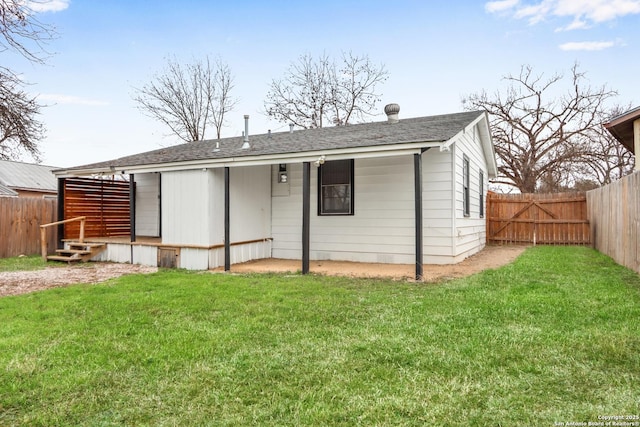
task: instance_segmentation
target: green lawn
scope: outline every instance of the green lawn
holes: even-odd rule
[[[84,426],[289,425],[293,426],[362,425],[552,426],[556,423],[597,422],[601,416],[640,415],[640,277],[587,247],[538,247],[527,250],[514,264],[468,278],[434,285],[373,280],[292,275],[230,275],[175,271],[125,277],[100,285],[79,285],[0,299],[0,425]]]
[[[31,255],[33,256],[4,258],[0,258],[0,272],[12,271],[19,270],[36,270],[43,269],[47,266],[47,262],[43,260],[41,256]]]

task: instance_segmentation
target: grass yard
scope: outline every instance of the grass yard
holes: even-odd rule
[[[125,277],[99,285],[80,285],[0,299],[0,425],[68,426],[245,425],[345,426],[360,425],[552,426],[561,423],[598,422],[602,416],[640,416],[640,277],[587,247],[538,247],[527,250],[514,264],[467,278],[434,285],[345,278],[292,275],[230,275],[175,271]]]
[[[0,258],[0,272],[12,271],[19,270],[37,270],[46,268],[48,266],[46,261],[43,260],[41,256],[31,255],[33,256],[4,258]]]

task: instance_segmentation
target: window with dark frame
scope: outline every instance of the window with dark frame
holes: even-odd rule
[[[318,170],[318,215],[354,215],[354,209],[353,184],[354,176],[353,159],[340,160],[328,161],[321,165]]]
[[[463,158],[463,213],[465,217],[470,216],[470,166],[468,157],[465,155]]]
[[[484,174],[482,170],[480,170],[479,173],[479,216],[480,218],[484,218]]]

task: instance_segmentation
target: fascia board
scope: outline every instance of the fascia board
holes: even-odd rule
[[[452,145],[468,132],[472,132],[474,127],[478,126],[480,137],[480,143],[484,154],[487,161],[488,175],[489,178],[495,178],[497,175],[497,166],[494,147],[492,142],[487,113],[480,114],[480,115],[452,137],[448,140],[441,144],[440,149],[442,151],[450,150]]]

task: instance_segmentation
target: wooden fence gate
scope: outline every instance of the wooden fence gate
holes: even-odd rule
[[[527,194],[500,194],[489,192],[487,196],[487,243],[512,244],[585,245],[590,244],[590,230],[587,212],[586,197],[585,193]]]

